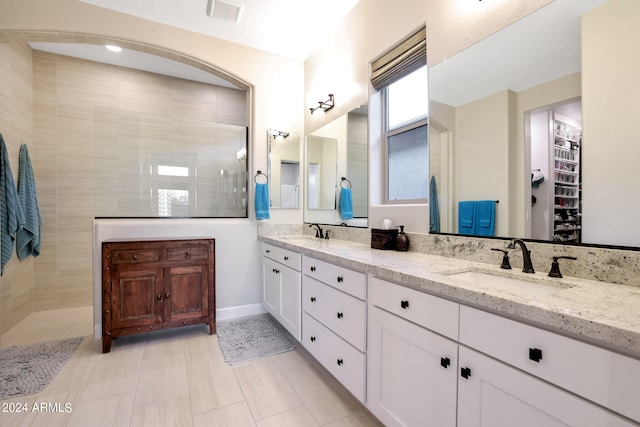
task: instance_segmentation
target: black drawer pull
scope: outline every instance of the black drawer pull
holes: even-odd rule
[[[316,271],[316,267],[315,266],[311,266],[310,269],[311,272],[315,272]]]
[[[289,257],[288,256],[284,256],[284,260],[287,261],[288,261]]]
[[[409,306],[409,301],[405,300],[402,300],[401,303],[401,308],[403,309],[407,309]]]
[[[342,276],[338,276],[337,278],[337,282],[340,283],[344,281],[342,280],[344,280]]]
[[[339,366],[343,365],[343,359],[339,358],[341,359],[337,359],[337,365],[339,365]]]
[[[266,253],[270,253],[271,251],[267,249],[266,252]]]
[[[343,317],[343,313],[342,312],[338,312],[337,314],[337,318],[340,319],[344,318]]]
[[[461,376],[466,379],[467,379],[471,376],[471,372],[470,368],[466,367],[462,367],[464,368],[461,368]]]
[[[310,339],[311,342],[315,342],[316,341],[316,337],[315,336],[311,336]]]
[[[542,350],[537,348],[529,348],[529,359],[531,360],[539,363],[542,358]]]
[[[451,362],[449,358],[447,357],[442,357],[440,363],[442,367],[446,369],[447,368],[450,366]]]
[[[310,297],[310,301],[313,303],[314,302],[316,302],[316,297]]]

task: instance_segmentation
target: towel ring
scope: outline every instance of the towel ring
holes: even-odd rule
[[[260,170],[259,169],[254,177],[254,183],[257,183],[257,177],[260,175],[264,176],[266,180],[266,183],[268,183],[269,179],[267,175]]]
[[[341,178],[341,182],[340,184],[341,188],[351,188],[352,186],[351,182],[345,177],[343,177]],[[348,187],[344,187],[344,185],[343,185],[345,181],[348,183]]]

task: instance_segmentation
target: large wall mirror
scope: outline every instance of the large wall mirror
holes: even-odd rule
[[[300,178],[301,174],[300,149],[300,134],[293,132],[289,132],[273,129],[267,130],[268,167],[270,208],[298,209],[300,205],[300,197],[301,191]]]
[[[633,140],[639,129],[637,98],[640,91],[637,81],[640,59],[632,40],[639,40],[638,2],[623,0],[555,0],[532,14],[438,64],[431,66],[429,73],[430,119],[430,169],[436,182],[438,205],[439,228],[432,228],[430,232],[474,235],[460,232],[461,202],[495,200],[494,237],[520,237],[542,241],[640,247],[640,230],[631,226],[640,215],[640,203],[633,196],[640,172],[636,167],[640,149]]]
[[[315,223],[367,227],[368,223],[368,153],[367,146],[368,124],[368,106],[364,104],[327,124],[306,137],[304,151],[305,161],[304,222]],[[351,198],[350,213],[340,201],[347,191]]]

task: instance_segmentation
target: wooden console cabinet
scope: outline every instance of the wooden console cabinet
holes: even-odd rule
[[[167,240],[106,241],[102,243],[102,331],[103,353],[109,353],[113,338],[164,329],[204,323],[209,325],[209,334],[216,334],[215,313],[215,239],[174,239]]]

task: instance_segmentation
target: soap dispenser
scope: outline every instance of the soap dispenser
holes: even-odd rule
[[[401,251],[408,251],[409,245],[409,240],[408,236],[404,233],[404,225],[399,225],[400,230],[398,236],[397,234],[396,243],[396,250]]]

